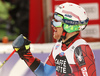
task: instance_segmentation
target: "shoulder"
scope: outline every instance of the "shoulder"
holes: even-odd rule
[[[75,41],[74,45],[76,46],[75,50],[81,49],[86,51],[87,50],[91,50],[91,49],[88,43],[83,39],[79,39]]]
[[[92,53],[92,50],[89,45],[85,40],[81,39],[80,39],[76,41],[75,40],[74,47],[75,45],[74,51],[75,55],[77,52],[77,54],[82,53],[86,53],[84,54],[91,53]]]
[[[93,54],[93,52],[89,45],[82,44],[82,45],[77,46],[74,51],[75,55],[79,54],[77,55],[82,54],[85,56]]]

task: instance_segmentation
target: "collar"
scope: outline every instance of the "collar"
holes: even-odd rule
[[[73,44],[76,40],[80,39],[80,38],[79,34],[77,34],[73,36],[63,43],[62,41],[62,50],[64,51]]]
[[[61,43],[64,44],[67,46],[75,39],[76,39],[76,37],[80,34],[77,34],[73,36],[66,41],[64,42]]]

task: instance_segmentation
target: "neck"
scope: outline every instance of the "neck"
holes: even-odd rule
[[[75,37],[80,33],[78,32],[74,32],[70,33],[67,33],[65,41],[63,38],[62,42],[64,43],[66,42],[70,42],[74,39],[74,35]]]

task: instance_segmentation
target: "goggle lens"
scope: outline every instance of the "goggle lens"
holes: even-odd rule
[[[63,16],[60,15],[56,13],[54,13],[53,18],[51,24],[55,27],[62,27],[62,22]]]
[[[62,27],[62,22],[57,22],[53,19],[51,23],[54,27]]]
[[[54,19],[59,20],[57,21],[62,22],[63,17],[57,14],[54,14]]]

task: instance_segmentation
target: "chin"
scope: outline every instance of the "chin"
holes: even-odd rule
[[[53,36],[54,39],[59,40],[60,38],[61,37],[55,36]]]

